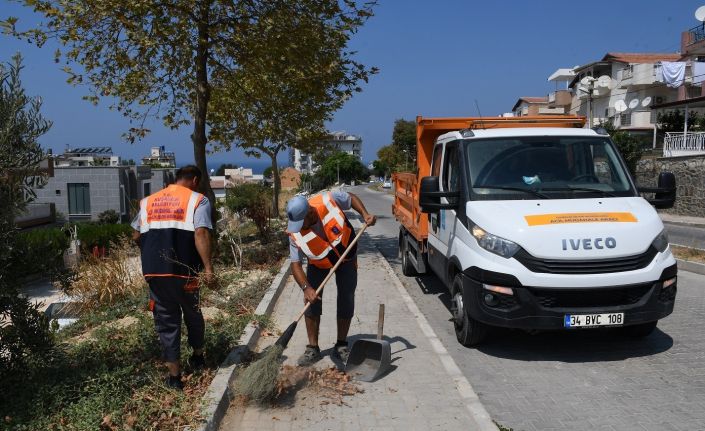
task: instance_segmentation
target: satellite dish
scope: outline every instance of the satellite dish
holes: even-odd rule
[[[619,100],[615,102],[615,106],[614,107],[616,111],[621,113],[622,112],[626,111],[628,108],[624,100]]]
[[[589,87],[594,80],[594,78],[590,76],[585,76],[585,77],[581,79],[580,83],[584,86]]]
[[[635,109],[639,104],[639,100],[635,98],[630,101],[628,107],[629,105],[629,109]]]
[[[695,12],[695,17],[697,20],[702,22],[705,21],[705,6],[700,6]]]
[[[611,83],[611,78],[607,75],[601,75],[597,80],[597,86],[600,87],[609,88]]]
[[[642,100],[641,104],[643,107],[647,107],[651,103],[652,99],[650,96],[648,96]]]

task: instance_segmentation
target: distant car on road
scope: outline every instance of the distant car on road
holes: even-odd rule
[[[391,187],[391,182],[389,181],[384,181],[382,187],[386,189],[392,188]]]

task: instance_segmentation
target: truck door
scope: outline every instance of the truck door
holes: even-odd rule
[[[451,245],[455,235],[456,223],[456,210],[440,210],[436,216],[436,228],[429,229],[429,242],[434,248],[433,252],[429,251],[429,261],[435,272],[445,279],[448,259]],[[442,162],[442,168],[439,176],[440,188],[443,191],[458,191],[459,173],[458,146],[457,142],[451,142],[446,144]],[[457,203],[455,198],[441,198],[442,203]],[[434,170],[436,160],[434,155]]]
[[[428,260],[432,270],[441,277],[444,270],[442,262],[445,251],[441,252],[442,245],[440,241],[440,213],[429,213],[428,246]],[[443,143],[438,143],[434,148],[432,161],[431,176],[438,177],[440,183],[440,177],[443,149]]]

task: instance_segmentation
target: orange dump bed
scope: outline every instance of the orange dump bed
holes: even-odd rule
[[[486,129],[509,128],[544,127],[580,128],[585,126],[585,117],[561,115],[552,115],[548,116],[496,117],[425,118],[417,116],[417,172],[394,173],[392,177],[395,192],[395,196],[392,211],[396,219],[419,241],[426,239],[428,232],[428,224],[427,215],[421,212],[418,203],[418,196],[420,179],[430,175],[433,145],[439,136],[448,132],[466,129]]]

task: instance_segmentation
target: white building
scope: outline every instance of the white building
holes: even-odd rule
[[[151,147],[150,155],[142,158],[142,164],[147,165],[158,167],[167,168],[173,168],[176,166],[175,161],[175,153],[166,151],[164,146],[160,146],[156,147]]]
[[[571,106],[568,113],[592,117],[592,123],[586,126],[591,127],[612,119],[614,125],[637,136],[643,136],[645,140],[653,140],[656,117],[651,110],[651,104],[660,104],[677,99],[677,91],[659,83],[659,62],[664,61],[677,61],[680,57],[679,53],[607,53],[601,60],[574,68],[575,76],[568,86],[573,90]]]
[[[55,167],[63,168],[64,167],[77,167],[100,166],[121,166],[121,160],[119,156],[114,156],[111,147],[84,147],[70,149],[68,145],[64,153],[55,157],[53,162]]]
[[[341,131],[331,133],[328,138],[321,142],[321,146],[331,148],[337,151],[344,152],[355,156],[361,160],[362,141],[361,137]],[[310,173],[318,169],[312,156],[297,149],[292,148],[290,151],[290,165],[300,172],[305,173]]]

